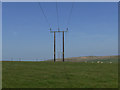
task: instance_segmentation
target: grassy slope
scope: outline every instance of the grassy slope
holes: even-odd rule
[[[92,61],[96,62],[99,61],[106,62],[110,63],[108,62],[118,62],[118,56],[87,56],[83,57],[74,57],[70,58],[66,58],[64,59],[68,61],[79,62],[83,62],[85,61],[92,62],[90,61],[94,62]]]
[[[105,63],[101,64],[93,63],[89,63],[71,62],[58,62],[54,63],[45,61],[47,62],[3,62],[3,88],[63,88],[86,88],[113,88],[117,87],[118,77],[117,78],[118,72],[117,63],[111,63],[113,64]]]

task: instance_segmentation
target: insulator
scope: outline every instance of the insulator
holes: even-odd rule
[[[68,31],[68,27],[66,30]]]
[[[58,26],[58,32],[60,30]]]

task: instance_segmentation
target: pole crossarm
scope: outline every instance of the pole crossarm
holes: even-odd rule
[[[69,30],[61,31],[54,31],[50,30],[51,33],[58,32],[67,32]]]

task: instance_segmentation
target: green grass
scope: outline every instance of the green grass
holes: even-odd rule
[[[118,86],[118,67],[117,63],[111,63],[113,64],[105,63],[101,64],[93,63],[89,63],[71,62],[58,62],[54,63],[49,61],[44,61],[46,62],[3,62],[3,77],[3,83],[2,81],[3,88],[117,88]]]

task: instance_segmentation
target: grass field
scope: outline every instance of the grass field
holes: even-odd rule
[[[55,62],[55,63],[48,61],[44,61],[40,62],[3,62],[3,72],[2,74],[3,79],[3,83],[2,81],[3,88],[117,88],[118,86],[118,67],[117,63],[111,63],[113,64],[107,63],[101,63],[103,64],[93,63],[75,62]]]

